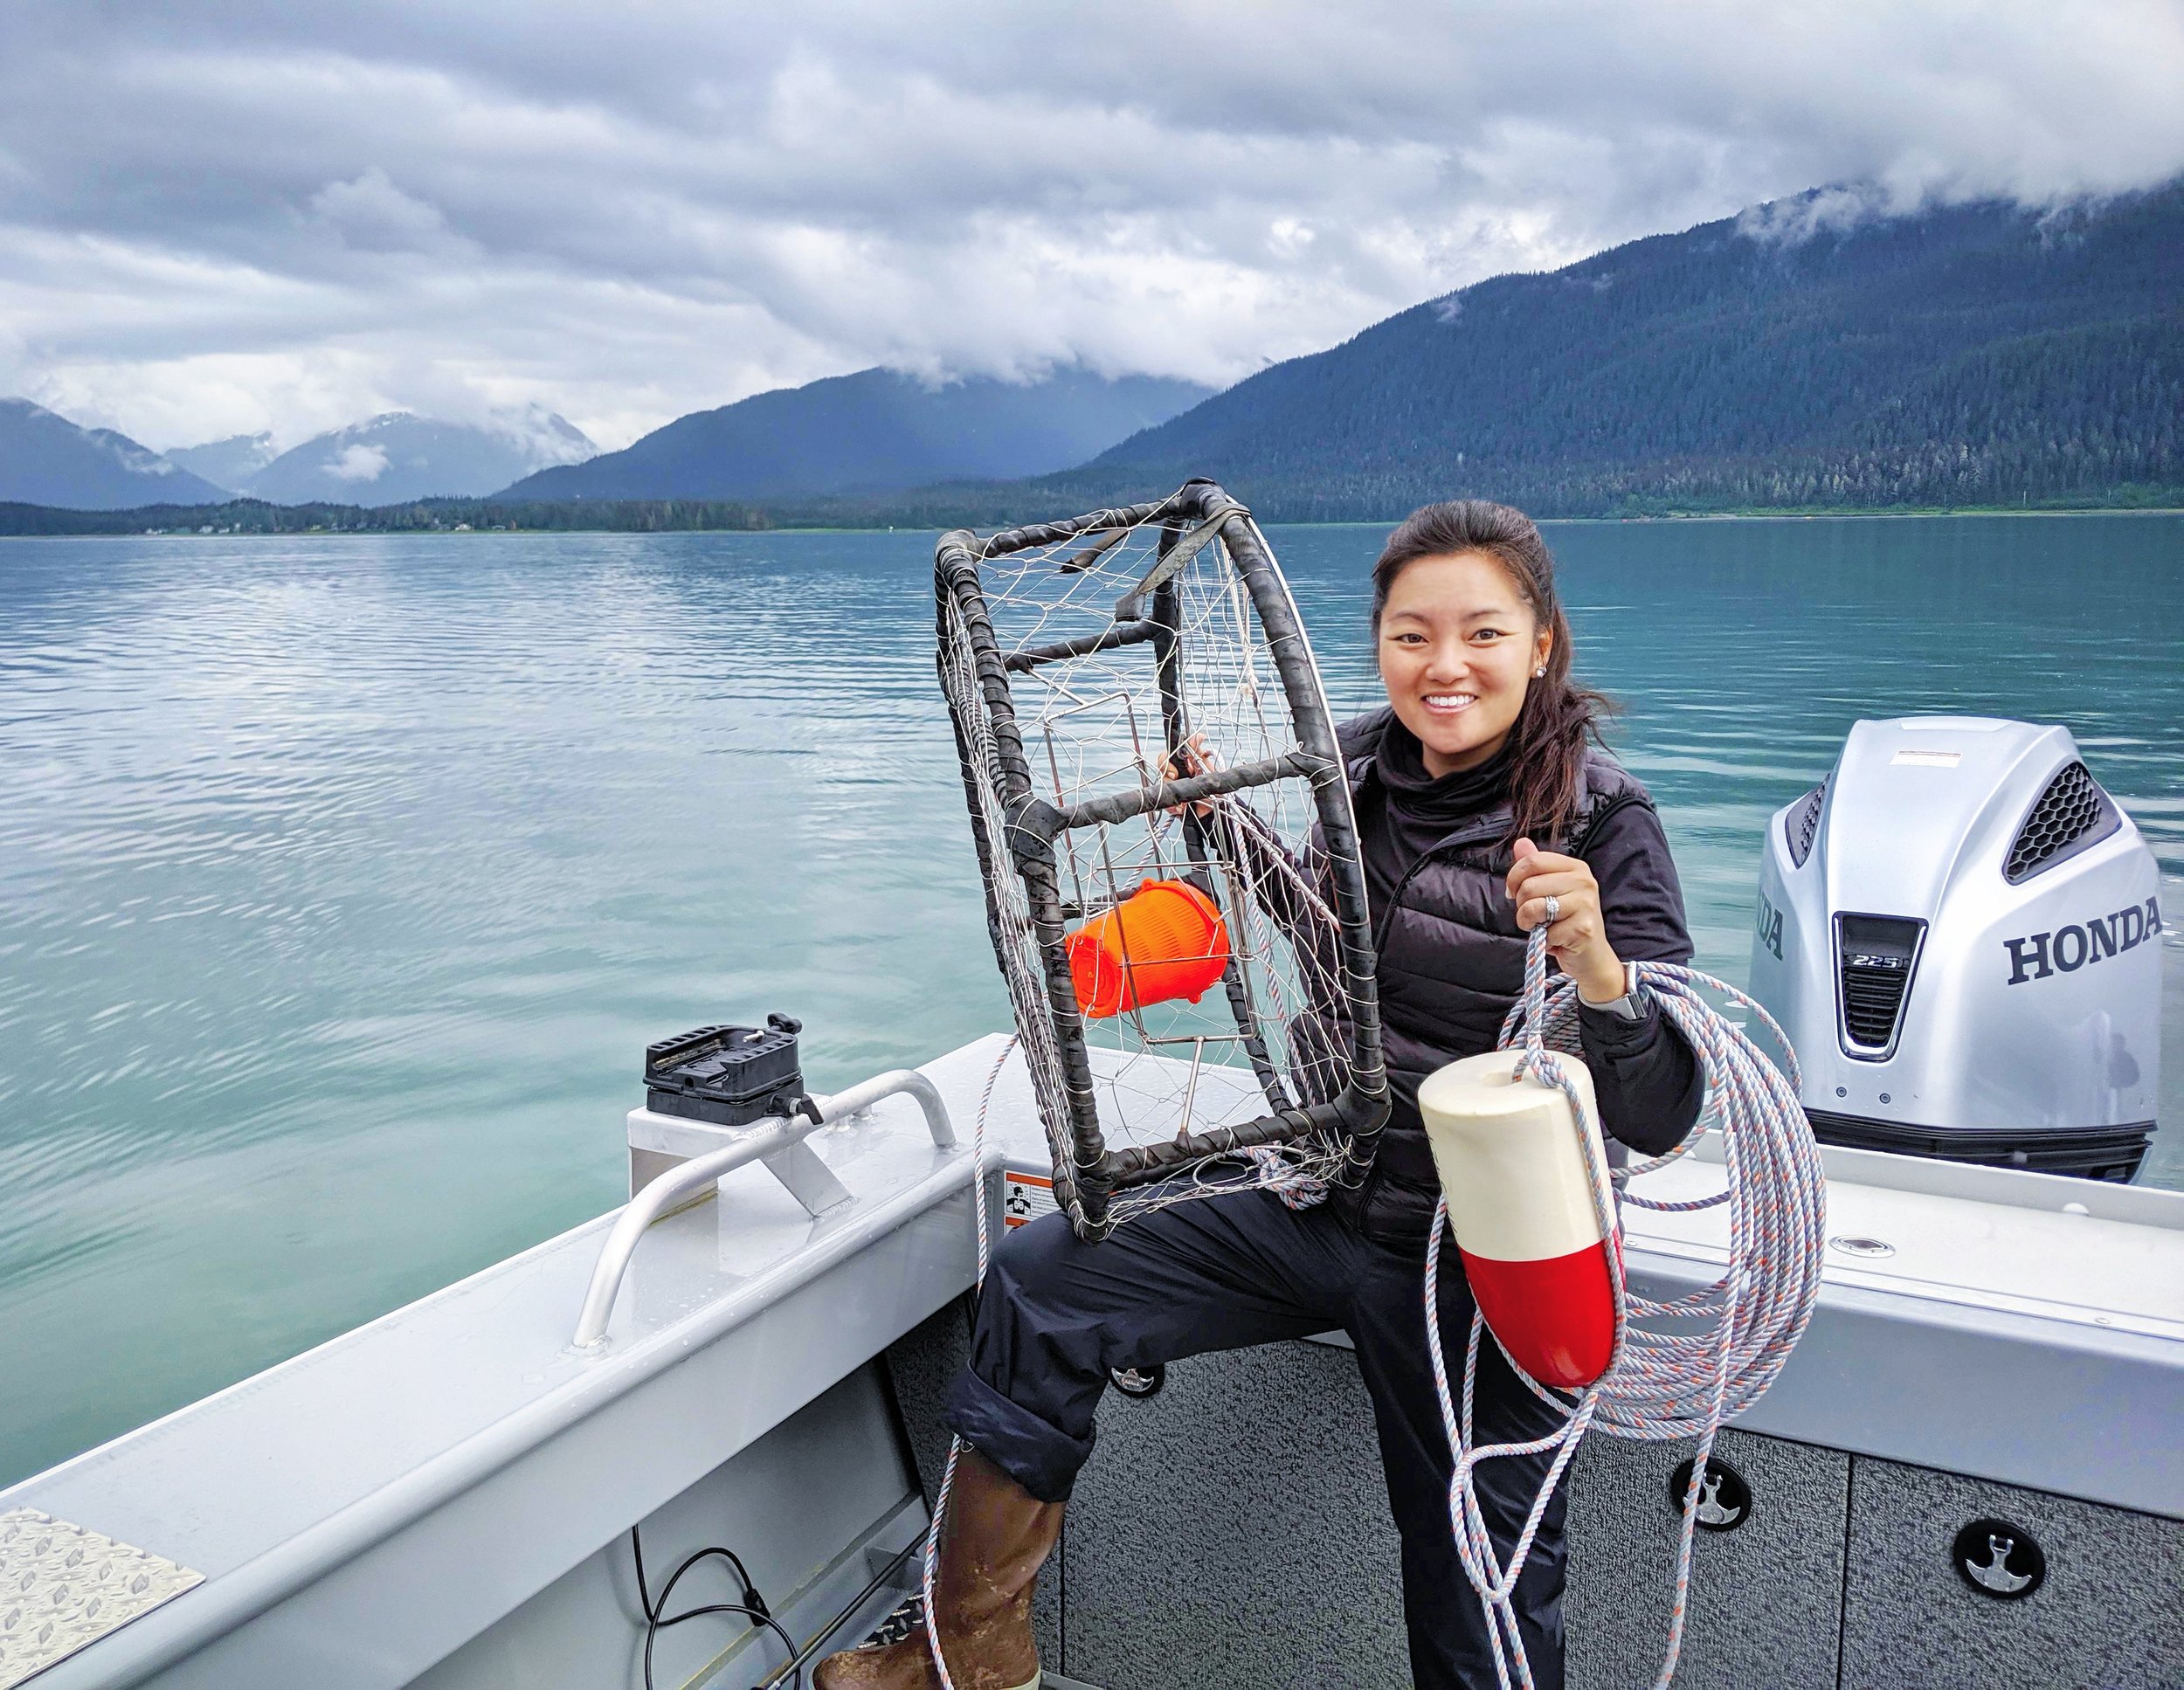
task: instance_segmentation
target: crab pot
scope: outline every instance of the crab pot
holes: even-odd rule
[[[1584,1128],[1600,1187],[1599,1205],[1569,1100],[1560,1089],[1517,1070],[1523,1052],[1502,1049],[1444,1066],[1420,1085],[1419,1104],[1447,1201],[1449,1222],[1475,1300],[1485,1321],[1512,1360],[1538,1383],[1568,1390],[1589,1385],[1607,1370],[1614,1346],[1614,1303],[1608,1254],[1614,1240],[1603,1238],[1599,1214],[1614,1211],[1590,1073],[1576,1057],[1557,1053],[1586,1103]]]
[[[936,668],[950,713],[992,937],[1053,1161],[1054,1200],[1081,1238],[1095,1243],[1135,1215],[1257,1178],[1233,1166],[1238,1149],[1279,1148],[1343,1178],[1361,1178],[1388,1107],[1365,883],[1339,740],[1287,583],[1250,514],[1210,481],[1192,480],[1169,498],[983,535],[959,529],[936,548]],[[1181,1084],[1175,1119],[1154,1105]]]
[[[1195,1003],[1221,978],[1230,956],[1225,922],[1212,899],[1189,881],[1146,880],[1129,897],[1068,935],[1065,946],[1079,1009],[1089,1018],[1105,1018],[1160,1002],[1181,998]]]

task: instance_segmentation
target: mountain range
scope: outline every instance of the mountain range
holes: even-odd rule
[[[0,500],[93,510],[215,503],[234,494],[278,504],[379,508],[432,498],[499,496],[513,501],[652,499],[723,500],[851,496],[897,491],[941,479],[1019,479],[1067,467],[1204,399],[1213,390],[1185,382],[1137,376],[1110,378],[1067,367],[1026,384],[981,377],[936,383],[879,368],[761,395],[678,419],[622,451],[598,457],[593,442],[559,416],[540,410],[491,426],[460,425],[396,411],[323,434],[280,453],[267,433],[237,436],[159,455],[117,434],[82,429],[22,400],[0,416]]]
[[[538,410],[487,426],[446,423],[397,411],[320,435],[286,452],[275,452],[270,434],[244,435],[161,454],[112,431],[83,428],[26,400],[0,400],[0,500],[88,510],[219,504],[238,494],[287,505],[325,500],[361,507],[388,507],[436,496],[473,496],[486,493],[536,468],[595,452],[594,443],[557,415]]]
[[[1012,383],[982,376],[937,384],[880,368],[755,396],[721,408],[685,416],[621,451],[533,474],[502,491],[503,499],[785,499],[896,490],[950,479],[1013,479],[1065,468],[1197,404],[1213,390],[1192,383],[1140,376],[1107,377],[1080,367],[1064,367],[1033,383]]]
[[[2146,192],[2042,210],[1990,201],[1893,216],[1857,191],[1818,190],[1683,231],[1632,242],[1552,272],[1493,278],[1396,314],[1329,350],[1273,365],[1219,394],[1184,382],[1063,368],[1024,385],[981,377],[937,383],[876,368],[682,417],[625,450],[594,457],[580,431],[547,412],[494,431],[393,413],[274,455],[265,436],[238,437],[162,457],[116,433],[81,429],[24,400],[0,402],[0,500],[99,510],[213,503],[228,488],[264,500],[353,509],[501,488],[502,509],[554,504],[559,527],[590,502],[712,501],[734,521],[989,523],[1159,494],[1194,474],[1215,475],[1268,519],[1381,521],[1435,497],[1489,494],[1550,516],[1747,508],[2184,503],[2184,179]],[[690,514],[631,509],[614,523],[681,525]]]

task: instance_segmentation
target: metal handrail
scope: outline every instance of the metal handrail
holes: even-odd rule
[[[736,1169],[796,1145],[820,1128],[865,1111],[889,1095],[909,1095],[921,1106],[936,1148],[952,1149],[957,1142],[943,1100],[930,1080],[914,1070],[897,1070],[880,1074],[826,1098],[811,1098],[811,1113],[772,1119],[728,1148],[685,1161],[651,1182],[625,1205],[603,1244],[587,1289],[572,1342],[579,1349],[594,1349],[605,1342],[609,1318],[631,1259],[645,1231],[660,1215]]]

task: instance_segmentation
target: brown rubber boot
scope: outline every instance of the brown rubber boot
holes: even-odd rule
[[[935,1578],[935,1615],[954,1690],[1036,1690],[1042,1678],[1030,1625],[1033,1590],[1039,1569],[1059,1538],[1065,1507],[1036,1500],[985,1458],[965,1445],[957,1464]],[[812,1676],[813,1690],[940,1690],[923,1626],[895,1643],[837,1652],[820,1663]]]

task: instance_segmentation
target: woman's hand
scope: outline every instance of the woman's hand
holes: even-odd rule
[[[1584,860],[1542,850],[1528,838],[1518,838],[1506,883],[1509,894],[1517,903],[1517,924],[1529,933],[1546,918],[1546,899],[1558,900],[1558,918],[1548,930],[1548,949],[1560,968],[1575,980],[1583,1002],[1607,1004],[1623,996],[1628,989],[1625,967],[1605,935],[1598,882]]]
[[[1177,755],[1163,760],[1162,779],[1171,782],[1213,771],[1220,767],[1220,756],[1206,744],[1202,732],[1191,734]],[[1210,801],[1200,801],[1188,806],[1178,805],[1166,807],[1166,814],[1180,817],[1187,806],[1201,817],[1210,814],[1213,806]]]

